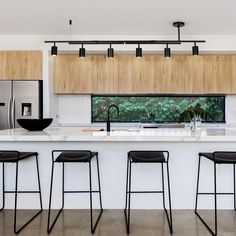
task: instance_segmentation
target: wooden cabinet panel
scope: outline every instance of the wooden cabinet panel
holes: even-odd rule
[[[164,58],[163,55],[159,55],[160,64],[160,68],[159,66],[161,73],[157,76],[160,76],[161,84],[161,93],[182,93],[183,91],[183,56],[178,56],[176,55],[171,58]]]
[[[7,80],[41,80],[42,78],[42,52],[38,51],[4,51],[0,52],[0,79]]]
[[[76,55],[59,55],[54,58],[54,89],[55,93],[63,93],[67,94],[74,93],[75,91],[75,87],[76,69],[75,71],[76,64],[76,60],[78,60],[78,56]]]
[[[185,94],[199,94],[203,93],[203,86],[204,88],[203,79],[203,73],[204,61],[203,56],[196,56],[188,55],[184,55],[183,58],[183,82],[182,93]]]
[[[11,80],[13,79],[14,69],[13,64],[14,66],[14,61],[15,53],[12,51],[3,51],[1,52],[0,53],[0,80]]]
[[[78,55],[59,55],[55,58],[54,85],[54,89],[55,93],[68,94],[84,94],[93,93],[97,92],[97,61],[96,56],[86,56],[86,58],[79,58]]]
[[[77,57],[75,61],[76,66],[75,67],[75,82],[74,87],[75,85],[74,92],[77,93],[85,93],[83,94],[90,93],[96,93],[97,91],[97,81],[98,69],[97,64],[98,59],[96,55],[89,55],[84,58],[80,58],[76,56]]]
[[[118,89],[119,93],[135,93],[133,92],[139,93],[143,90],[142,86],[141,71],[140,73],[141,68],[141,64],[142,60],[138,58],[137,58],[133,55],[119,55],[118,58],[118,78],[119,82]]]
[[[203,78],[204,88],[203,92],[208,93],[218,93],[225,94],[229,87],[231,83],[233,72],[232,56],[230,55],[206,55],[208,56],[204,56],[204,71]]]
[[[89,55],[83,59],[79,59],[77,55],[59,55],[55,60],[55,93],[76,93],[87,94],[91,93],[104,94],[142,94],[161,93],[166,94],[170,93],[181,94],[236,94],[236,55],[204,55],[200,56],[184,55],[174,55],[168,59],[163,57],[163,55],[145,55],[139,59],[132,55],[117,55],[113,58],[107,58],[106,55]]]
[[[113,58],[109,58],[105,55],[97,55],[97,59],[98,73],[97,72],[98,80],[98,85],[97,92],[103,94],[114,94],[118,93],[118,57],[116,56]]]

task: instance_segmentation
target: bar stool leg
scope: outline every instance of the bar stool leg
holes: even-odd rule
[[[132,163],[129,157],[128,158],[127,166],[127,170],[126,187],[126,199],[125,208],[124,212],[125,216],[126,230],[128,235],[130,232],[130,206],[131,190],[131,165]],[[128,210],[127,207],[127,203],[128,205]],[[128,211],[128,216],[127,213],[127,209]]]
[[[208,225],[203,219],[197,211],[198,200],[199,190],[199,184],[200,172],[201,156],[199,155],[198,171],[197,178],[197,185],[196,198],[195,209],[195,213],[206,227],[213,236],[216,236],[217,234],[217,194],[216,177],[216,163],[214,163],[214,193],[213,191],[214,197],[214,214],[215,228],[214,226],[215,232],[213,232],[211,228]]]
[[[2,208],[1,206],[0,211],[2,211],[4,209],[5,205],[5,172],[4,161],[2,164]]]
[[[101,194],[100,177],[99,168],[98,157],[96,154],[97,169],[98,179],[98,183],[99,191],[100,207],[101,209],[98,217],[94,225],[93,224],[93,199],[92,201],[93,195],[92,184],[91,167],[91,159],[89,162],[89,185],[90,191],[89,189],[90,197],[90,212],[91,228],[91,233],[93,234],[95,231],[98,223],[102,214],[103,210],[102,205]]]
[[[22,226],[21,226],[18,230],[16,225],[17,217],[17,206],[18,188],[18,175],[19,165],[19,161],[16,162],[16,176],[15,189],[14,194],[15,192],[15,199],[14,216],[14,231],[17,235],[20,232],[32,221],[42,212],[42,206],[41,191],[40,184],[39,173],[38,162],[37,155],[35,156],[36,160],[36,165],[37,173],[38,183],[39,191],[22,191],[22,193],[39,193],[40,201],[40,210],[32,217]]]
[[[235,163],[233,166],[233,171],[234,185],[234,209],[236,212],[236,185],[235,181],[236,183],[235,178]]]
[[[170,187],[169,174],[168,163],[166,163],[167,165],[167,174],[168,190],[169,205],[170,207],[169,212],[170,212],[168,216],[168,212],[165,205],[165,189],[164,185],[165,187],[164,178],[164,172],[163,163],[161,163],[162,173],[162,185],[163,201],[163,207],[165,211],[169,227],[171,235],[173,233],[172,224],[172,217],[171,202],[170,191]]]
[[[62,211],[64,207],[64,163],[62,163],[62,206],[59,211],[51,225],[50,227],[50,223],[51,209],[52,194],[53,184],[54,171],[54,167],[55,163],[53,159],[52,164],[51,178],[50,193],[49,204],[48,219],[47,230],[48,234],[50,234],[56,222]]]
[[[100,175],[99,166],[98,155],[96,155],[97,170],[98,183],[99,191],[99,195],[100,207],[101,211],[100,212],[99,219],[97,220],[99,220],[103,211],[102,201],[101,190]]]

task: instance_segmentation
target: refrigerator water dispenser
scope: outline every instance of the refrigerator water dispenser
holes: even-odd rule
[[[23,117],[27,116],[31,116],[32,114],[32,104],[30,103],[23,103],[21,104],[22,110],[22,115]]]

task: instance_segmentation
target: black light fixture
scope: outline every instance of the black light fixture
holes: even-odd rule
[[[196,42],[194,42],[194,46],[192,48],[192,55],[199,55],[199,49],[197,45],[196,46]]]
[[[110,46],[107,51],[107,54],[108,58],[113,58],[114,56],[114,50],[111,46],[111,43]]]
[[[136,56],[137,58],[141,58],[142,56],[142,48],[140,48],[140,44],[138,44],[138,48],[136,48]]]
[[[51,48],[51,56],[56,56],[57,54],[57,47],[55,41],[54,44]]]
[[[85,48],[83,47],[83,43],[82,46],[79,50],[79,57],[81,58],[85,58],[86,52]]]
[[[181,38],[180,29],[185,26],[185,22],[179,21],[173,22],[173,27],[177,28],[177,39],[173,40],[119,40],[71,40],[71,32],[72,20],[69,21],[70,31],[70,40],[57,40],[45,41],[45,43],[54,43],[54,46],[52,46],[51,51],[51,55],[57,55],[57,49],[56,44],[82,45],[82,46],[79,50],[79,56],[81,57],[85,57],[85,48],[83,48],[83,45],[111,45],[107,52],[108,57],[114,57],[114,50],[111,46],[112,45],[127,45],[125,44],[132,45],[138,45],[138,48],[136,48],[136,56],[137,58],[142,57],[142,48],[140,48],[141,43],[142,44],[149,45],[166,45],[168,46],[164,49],[164,53],[165,57],[171,57],[171,51],[168,45],[179,45],[185,43],[194,43],[194,46],[192,48],[192,54],[195,55],[199,55],[199,52],[197,44],[207,42],[204,40],[182,40]]]
[[[168,48],[168,44],[167,44],[165,49],[164,50],[164,55],[166,58],[170,58],[171,56],[171,51],[169,47]]]

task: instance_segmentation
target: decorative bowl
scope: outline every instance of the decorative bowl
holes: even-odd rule
[[[51,118],[45,118],[41,119],[17,119],[18,124],[23,128],[30,131],[40,131],[46,128],[52,123],[53,119]]]

